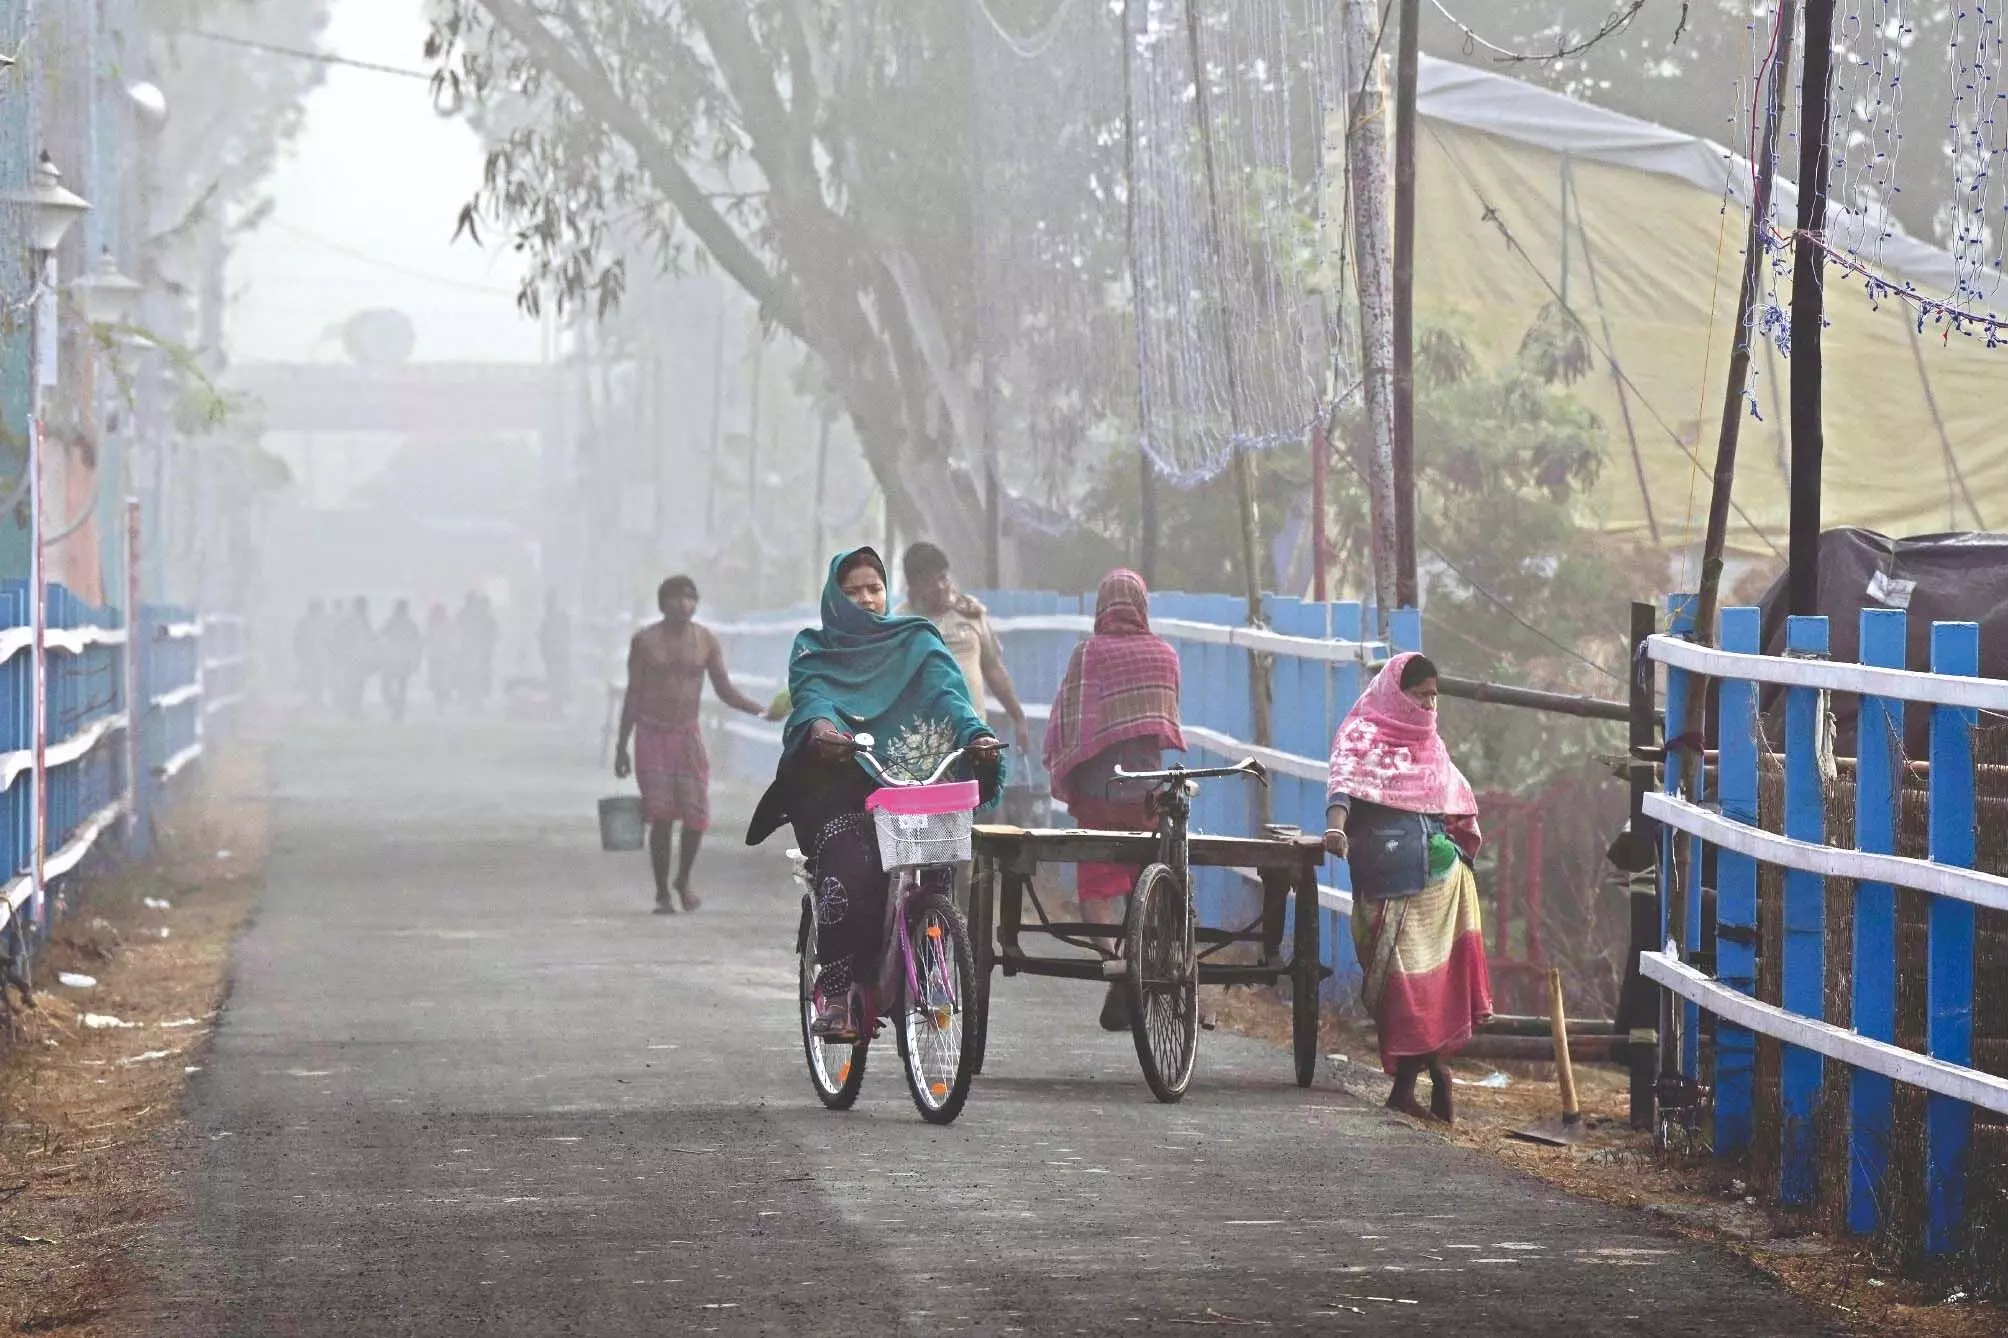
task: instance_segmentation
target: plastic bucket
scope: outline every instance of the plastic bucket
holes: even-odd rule
[[[629,852],[643,850],[645,825],[642,801],[639,796],[627,795],[599,799],[598,806],[600,837],[603,850],[609,852]]]

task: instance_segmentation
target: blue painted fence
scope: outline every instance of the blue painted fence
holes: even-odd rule
[[[1318,645],[1264,647],[1272,661],[1271,821],[1320,832],[1324,826],[1325,767],[1332,735],[1390,646],[1368,639],[1372,610],[1353,603],[1322,604],[1268,595],[1263,602],[1269,631]],[[1245,602],[1238,597],[1154,592],[1151,598],[1152,625],[1180,651],[1182,672],[1182,718],[1196,765],[1236,760],[1252,752],[1250,678],[1255,650],[1227,641],[1229,630],[1244,626]],[[1034,727],[1035,751],[1042,742],[1045,717],[1075,647],[1092,617],[1094,597],[1038,591],[978,591],[1002,643],[1009,670]],[[785,684],[788,652],[795,633],[818,615],[807,605],[712,626],[725,644],[735,680],[757,694],[776,692]],[[1229,870],[1203,870],[1194,895],[1203,925],[1242,929],[1260,918],[1259,887]],[[778,730],[739,719],[723,723],[714,754],[722,772],[757,784],[772,775]],[[1194,811],[1195,831],[1247,835],[1256,829],[1256,796],[1246,783],[1221,782],[1203,786]],[[1334,970],[1327,998],[1351,998],[1359,979],[1347,919],[1340,909],[1327,908],[1320,936],[1325,963]],[[1420,649],[1420,618],[1413,610],[1394,615],[1390,641],[1394,650]],[[1343,863],[1328,864],[1324,882],[1336,894],[1350,893]],[[1016,779],[1044,786],[1034,760],[1013,759]],[[1327,902],[1343,907],[1347,896],[1331,895]]]
[[[1811,1205],[1823,1180],[1815,1134],[1827,1059],[1848,1064],[1846,1182],[1848,1226],[1864,1234],[1888,1225],[1894,1084],[1909,1083],[1928,1091],[1924,1156],[1926,1249],[1941,1254],[1958,1248],[1964,1236],[1970,1136],[1976,1107],[2008,1114],[2008,1079],[1973,1070],[1976,906],[2008,910],[2008,876],[1974,872],[1976,804],[1973,734],[1981,711],[2008,712],[2008,683],[1978,678],[1979,630],[1972,623],[1936,623],[1930,631],[1931,672],[1904,672],[1907,614],[1886,608],[1861,611],[1859,667],[1828,662],[1829,625],[1823,616],[1789,620],[1784,657],[1763,656],[1758,609],[1723,610],[1717,652],[1692,645],[1692,600],[1679,596],[1669,604],[1671,635],[1653,638],[1648,654],[1667,667],[1667,720],[1673,733],[1701,673],[1718,682],[1719,768],[1698,803],[1679,798],[1672,766],[1663,793],[1647,799],[1647,813],[1665,825],[1664,880],[1678,867],[1687,879],[1684,923],[1661,925],[1669,950],[1641,956],[1644,973],[1681,996],[1686,1025],[1677,1061],[1685,1075],[1712,1085],[1715,1148],[1724,1157],[1748,1154],[1753,1130],[1755,1035],[1782,1040],[1778,1194],[1789,1205]],[[1854,848],[1829,846],[1823,781],[1824,693],[1853,693],[1860,701]],[[1928,859],[1896,858],[1900,787],[1890,740],[1902,738],[1907,709],[1930,711]],[[1855,879],[1851,1016],[1825,1018],[1828,878]],[[1784,868],[1780,1006],[1756,1002],[1760,862]],[[1782,688],[1783,832],[1759,831],[1760,685]],[[1923,1055],[1896,1046],[1896,991],[1900,972],[1926,975],[1927,1028]],[[1929,946],[1924,960],[1898,960],[1895,886],[1930,893]],[[1715,976],[1691,965],[1703,942],[1702,842],[1716,846]],[[1713,1056],[1702,1053],[1697,1015],[1704,1007],[1718,1017]]]
[[[74,878],[117,850],[143,852],[152,815],[167,797],[169,783],[200,757],[204,734],[203,630],[190,611],[174,608],[141,608],[136,645],[120,610],[90,607],[59,586],[46,590],[45,676],[47,806],[42,888],[35,885],[33,653],[28,582],[0,582],[0,867],[0,958],[17,981],[31,982],[35,953],[65,910]],[[127,654],[137,655],[137,702],[128,702]],[[226,672],[242,674],[242,656],[225,645]],[[139,785],[133,785],[129,734],[138,743]]]

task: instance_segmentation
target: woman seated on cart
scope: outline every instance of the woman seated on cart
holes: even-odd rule
[[[870,733],[877,741],[875,755],[888,769],[911,781],[924,781],[943,758],[962,748],[973,749],[972,769],[989,803],[1003,784],[1001,745],[974,709],[959,666],[930,620],[916,616],[887,617],[886,571],[878,553],[866,546],[834,557],[821,599],[821,625],[798,634],[791,656],[783,755],[773,782],[760,800],[747,834],[747,845],[758,845],[782,826],[791,823],[799,848],[807,855],[818,925],[817,1034],[831,1040],[851,1040],[872,1020],[854,1015],[852,986],[872,980],[885,937],[887,877],[864,801],[879,784],[849,746],[855,733]]]
[[[1115,785],[1114,770],[1145,771],[1160,769],[1164,750],[1185,750],[1180,721],[1180,663],[1176,650],[1150,631],[1146,583],[1135,572],[1120,568],[1107,574],[1099,588],[1093,636],[1076,648],[1054,703],[1043,752],[1054,796],[1066,805],[1077,825],[1092,830],[1143,831],[1155,825],[1143,787]],[[1125,901],[1142,869],[1110,863],[1082,863],[1077,870],[1077,893],[1084,922],[1113,925],[1123,923]],[[1112,1032],[1130,1028],[1125,991],[1119,982],[1110,984],[1100,1015],[1101,1027]],[[1103,941],[1103,951],[1113,954],[1112,942]]]
[[[1493,1011],[1475,877],[1471,865],[1482,843],[1473,789],[1449,756],[1438,731],[1436,667],[1419,653],[1398,654],[1380,672],[1339,727],[1330,761],[1326,842],[1329,852],[1348,859],[1355,899],[1352,934],[1363,973],[1363,1000],[1375,1019],[1384,1068],[1395,1080],[1386,1105],[1415,1117],[1452,1120],[1452,1081],[1445,1062]],[[1417,1079],[1425,1069],[1432,1079],[1432,1102],[1426,1111],[1416,1100]]]

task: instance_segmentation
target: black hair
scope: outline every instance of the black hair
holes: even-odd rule
[[[840,586],[847,576],[861,566],[870,566],[877,572],[882,582],[887,578],[883,561],[875,550],[867,546],[854,551],[841,564],[837,572],[837,581]]]
[[[1400,678],[1400,686],[1405,691],[1410,690],[1423,683],[1439,678],[1437,666],[1426,656],[1418,654],[1405,665]]]
[[[661,583],[658,592],[658,607],[663,608],[672,599],[684,594],[696,601],[700,597],[697,585],[690,576],[679,574],[670,577]]]
[[[945,552],[935,544],[925,541],[918,541],[909,545],[903,557],[903,569],[907,584],[911,586],[950,570],[951,565]]]

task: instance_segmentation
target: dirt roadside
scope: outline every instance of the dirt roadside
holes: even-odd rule
[[[180,1120],[182,1089],[201,1059],[225,990],[230,947],[258,901],[269,842],[263,750],[241,746],[222,750],[207,764],[196,789],[161,826],[154,860],[93,879],[37,964],[36,1008],[15,1013],[16,1030],[0,1050],[0,1332],[122,1335],[138,1331],[147,1279],[129,1247],[172,1202],[162,1133]]]
[[[1681,1235],[1709,1240],[1744,1256],[1800,1296],[1844,1315],[1853,1326],[1891,1338],[1997,1338],[2008,1331],[2008,1317],[1998,1305],[1946,1301],[1951,1285],[1903,1280],[1877,1267],[1865,1242],[1821,1233],[1758,1206],[1731,1168],[1707,1155],[1656,1151],[1650,1135],[1629,1130],[1627,1075],[1613,1066],[1577,1066],[1576,1077],[1585,1126],[1575,1146],[1559,1149],[1515,1140],[1509,1131],[1557,1119],[1561,1107],[1552,1064],[1456,1063],[1456,1126],[1425,1125],[1451,1142],[1479,1151],[1573,1194],[1650,1214]],[[1371,1035],[1328,1011],[1321,1027],[1324,1078],[1365,1099],[1383,1101],[1388,1088]],[[1239,988],[1205,991],[1218,1026],[1289,1046],[1289,1008],[1267,990]]]

